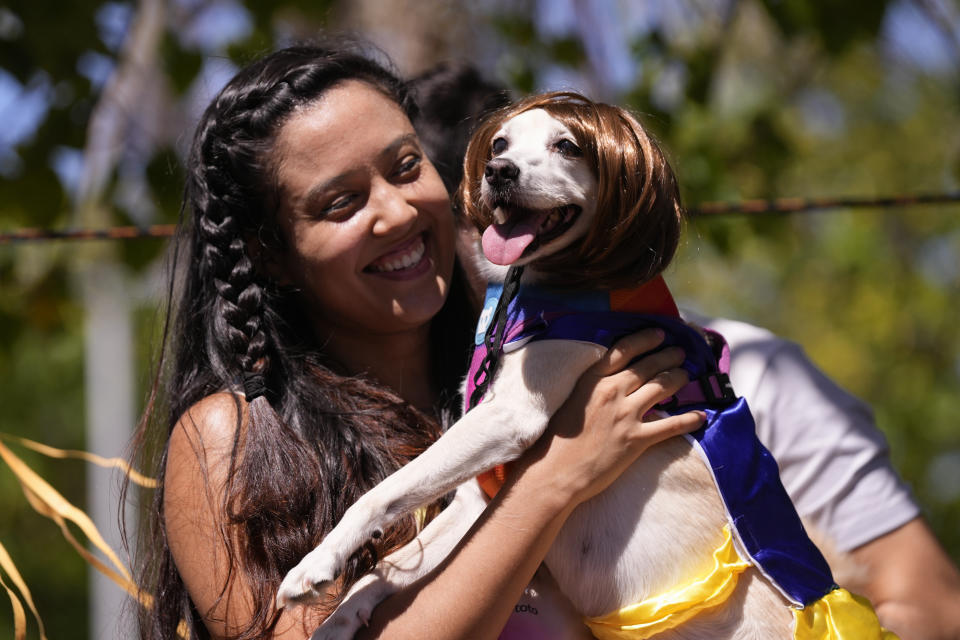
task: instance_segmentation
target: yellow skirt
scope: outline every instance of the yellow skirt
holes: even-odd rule
[[[702,611],[722,604],[735,589],[739,575],[752,565],[747,561],[742,560],[737,553],[729,526],[724,528],[724,541],[713,555],[713,566],[706,574],[686,585],[603,616],[584,619],[585,623],[599,640],[642,640],[680,625]],[[898,640],[896,635],[882,628],[869,602],[839,587],[805,608],[795,610],[794,640]]]

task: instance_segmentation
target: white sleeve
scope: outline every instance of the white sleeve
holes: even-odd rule
[[[704,319],[702,324],[723,334],[731,348],[731,380],[735,391],[747,399],[756,421],[758,436],[778,461],[783,483],[801,515],[830,537],[841,551],[853,549],[897,528],[916,517],[920,511],[908,488],[892,467],[887,441],[874,422],[872,412],[867,405],[839,387],[813,365],[800,346],[779,338],[764,330],[734,321]]]

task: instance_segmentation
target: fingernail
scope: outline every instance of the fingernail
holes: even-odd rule
[[[662,341],[665,337],[665,332],[664,330],[659,328],[654,328],[653,331],[654,336],[658,341]]]

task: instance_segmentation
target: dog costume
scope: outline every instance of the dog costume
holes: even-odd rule
[[[661,328],[666,335],[661,347],[680,346],[686,354],[684,365],[691,382],[657,409],[672,414],[699,408],[708,416],[703,427],[685,436],[709,468],[729,518],[722,544],[712,552],[712,566],[687,584],[603,616],[584,620],[595,636],[603,640],[647,638],[677,626],[706,609],[722,604],[735,589],[739,574],[753,565],[789,601],[794,611],[794,640],[893,640],[897,636],[881,628],[870,603],[837,586],[825,559],[809,538],[780,480],[776,462],[756,436],[753,418],[745,400],[736,396],[728,382],[729,352],[720,335],[710,332],[712,347],[699,332],[681,320],[676,305],[661,276],[639,287],[625,290],[572,292],[524,284],[506,308],[505,322],[498,329],[501,345],[491,345],[488,329],[503,291],[503,284],[490,284],[476,333],[475,348],[467,381],[468,410],[479,401],[486,379],[491,349],[501,348],[507,354],[534,340],[556,339],[584,341],[609,348],[617,339],[645,328]],[[504,468],[497,468],[477,478],[488,495],[494,495],[504,479]]]

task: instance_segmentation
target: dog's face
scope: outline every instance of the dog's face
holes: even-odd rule
[[[483,204],[493,212],[493,222],[482,234],[483,253],[490,262],[500,265],[524,265],[561,250],[586,233],[596,215],[597,197],[597,180],[594,168],[590,166],[575,137],[567,127],[544,110],[539,108],[525,111],[505,121],[492,137],[491,156],[484,169],[480,193]]]
[[[612,289],[636,286],[661,272],[670,261],[678,244],[682,214],[677,183],[661,149],[632,114],[620,107],[594,102],[576,93],[556,92],[529,97],[490,115],[476,129],[467,150],[459,199],[464,213],[483,231],[482,248],[487,259],[477,266],[491,279],[502,278],[506,270],[493,265],[527,265],[528,276],[543,284],[564,288],[599,288]]]

